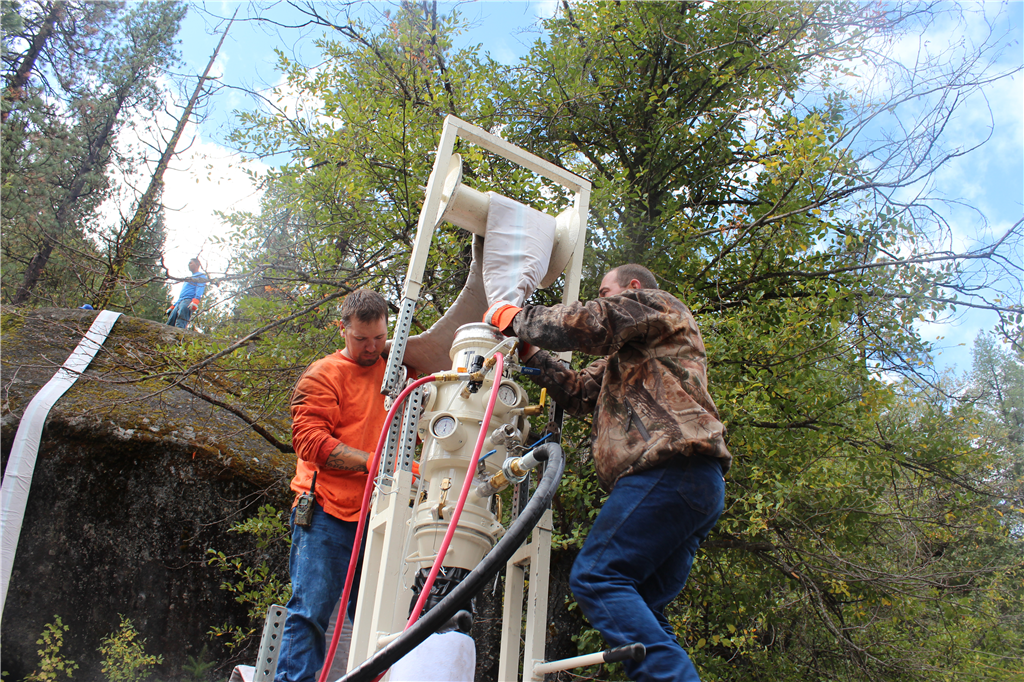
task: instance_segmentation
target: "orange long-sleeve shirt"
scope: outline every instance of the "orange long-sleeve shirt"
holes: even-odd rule
[[[363,367],[338,351],[313,363],[302,375],[296,385],[291,400],[293,446],[298,457],[296,472],[290,488],[298,494],[309,490],[313,472],[318,471],[315,492],[317,502],[332,516],[347,521],[357,521],[367,474],[326,468],[325,464],[329,454],[340,443],[373,454],[387,415],[380,389],[386,370],[386,361],[380,358],[373,366]]]

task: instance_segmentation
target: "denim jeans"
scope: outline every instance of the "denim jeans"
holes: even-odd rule
[[[190,320],[191,314],[191,299],[182,299],[176,303],[168,317],[167,324],[175,326],[182,329],[186,328]]]
[[[358,523],[342,521],[328,514],[317,504],[314,508],[311,524],[307,527],[295,526],[292,511],[292,542],[289,565],[293,592],[287,606],[288,611],[281,643],[281,650],[275,682],[315,682],[325,661],[327,645],[325,641],[325,632],[342,593]],[[361,560],[355,575],[348,608],[350,618],[354,615]]]
[[[685,585],[696,552],[724,509],[724,483],[720,464],[710,457],[679,458],[672,465],[620,478],[602,508],[571,570],[570,586],[584,615],[600,632],[609,646],[614,647],[640,642],[648,649],[644,662],[625,661],[626,673],[634,680],[668,682],[699,682],[698,674],[663,611]]]

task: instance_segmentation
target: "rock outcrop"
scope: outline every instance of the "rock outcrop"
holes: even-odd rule
[[[164,663],[155,670],[154,679],[183,679],[182,666],[207,644],[225,679],[230,665],[255,659],[255,650],[232,656],[206,634],[212,625],[247,622],[245,608],[219,587],[225,577],[206,563],[209,547],[235,554],[249,549],[247,539],[226,531],[231,524],[253,514],[260,504],[288,505],[287,483],[294,470],[294,455],[281,452],[237,415],[174,385],[170,376],[152,377],[153,372],[173,371],[161,349],[188,340],[189,334],[160,323],[122,316],[86,373],[53,407],[44,431],[2,623],[2,668],[16,681],[39,668],[37,639],[56,614],[69,626],[62,653],[80,664],[75,680],[102,680],[99,641],[118,627],[121,613],[131,619],[146,642],[146,652],[163,655]],[[54,309],[2,310],[2,463],[5,468],[18,423],[29,401],[71,353],[98,313],[93,311]],[[224,384],[200,384],[206,394],[227,403]],[[279,415],[277,423],[260,422],[276,433],[287,433],[287,415]],[[283,544],[269,559],[280,567],[288,548]]]

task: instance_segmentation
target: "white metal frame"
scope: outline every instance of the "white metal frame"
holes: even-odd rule
[[[427,184],[425,200],[419,218],[416,237],[405,282],[401,311],[392,345],[383,391],[395,395],[401,387],[401,365],[430,247],[440,211],[445,176],[451,164],[455,142],[460,138],[528,169],[574,192],[573,207],[578,214],[580,225],[574,248],[565,270],[563,302],[576,302],[579,294],[591,183],[478,127],[449,115],[445,118],[433,169]],[[411,597],[411,576],[419,567],[404,564],[412,516],[412,475],[401,466],[393,480],[379,478],[370,513],[359,598],[353,625],[349,670],[374,654],[383,641],[403,629]],[[552,516],[549,509],[533,532],[532,539],[508,562],[500,666],[502,680],[518,680],[520,663],[525,659],[525,675],[528,680],[534,663],[544,658]],[[519,656],[522,617],[522,600],[526,577],[530,575],[524,657]],[[416,428],[407,420],[404,431]],[[561,354],[568,361],[571,353]],[[384,453],[384,460],[395,453]]]

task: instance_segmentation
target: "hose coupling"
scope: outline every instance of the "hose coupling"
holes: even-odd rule
[[[521,435],[518,429],[512,424],[506,423],[496,429],[491,434],[490,439],[493,445],[517,445],[521,439]]]

